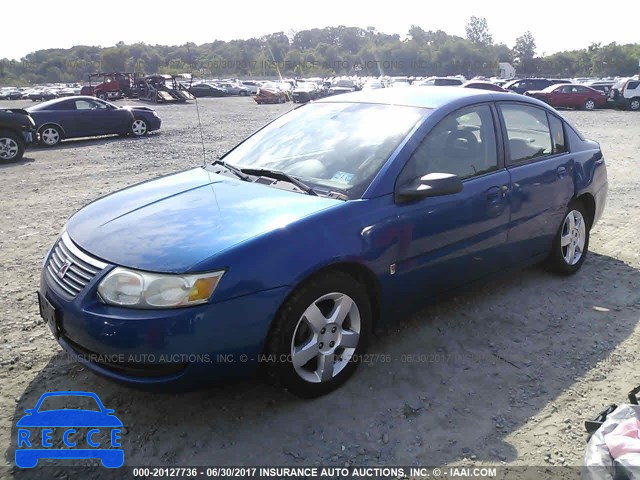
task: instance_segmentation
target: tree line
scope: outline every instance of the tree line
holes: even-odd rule
[[[351,75],[376,76],[382,75],[437,76],[461,74],[468,78],[479,75],[492,76],[497,75],[499,62],[509,62],[515,66],[520,77],[537,75],[559,77],[633,75],[637,73],[640,56],[640,44],[619,45],[615,42],[607,45],[593,43],[584,49],[537,56],[535,37],[528,31],[517,38],[513,47],[494,42],[485,17],[471,17],[465,28],[465,37],[450,35],[441,30],[432,31],[413,25],[404,37],[379,31],[374,27],[361,28],[344,26],[276,33],[246,40],[216,41],[200,45],[192,43],[176,46],[119,43],[111,47],[77,46],[67,49],[44,49],[29,54],[19,60],[0,59],[0,85],[24,85],[42,83],[71,83],[85,80],[90,72],[123,72],[175,74],[188,73],[203,77],[241,77],[266,78],[281,75],[289,77]]]

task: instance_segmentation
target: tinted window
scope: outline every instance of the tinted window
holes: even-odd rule
[[[563,122],[559,119],[552,115],[548,115],[548,119],[550,127],[551,135],[553,142],[553,154],[563,153],[567,151],[564,132],[563,126]]]
[[[431,173],[450,173],[455,174],[464,179],[498,169],[494,124],[490,108],[484,105],[462,109],[449,115],[431,130],[416,150],[402,172],[399,181],[401,185],[409,182],[418,177]]]
[[[74,101],[65,101],[51,106],[46,109],[49,110],[64,111],[67,110],[74,110],[76,109]]]
[[[636,81],[630,81],[627,86],[628,89],[637,89],[640,84],[640,82]]]
[[[551,154],[552,153],[551,136],[546,114],[543,110],[525,105],[505,104],[500,106],[507,132],[511,163],[516,163]]]

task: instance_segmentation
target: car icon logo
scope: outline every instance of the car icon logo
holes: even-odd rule
[[[71,267],[72,263],[68,258],[61,266],[57,272],[56,275],[61,279],[63,279],[67,272],[70,267]]]
[[[44,393],[33,409],[26,409],[25,414],[16,424],[18,431],[18,439],[15,460],[17,466],[21,468],[34,468],[40,458],[53,459],[100,459],[103,466],[107,468],[120,468],[124,463],[124,452],[121,446],[121,434],[123,423],[113,414],[114,410],[106,409],[95,393],[78,391],[61,391]],[[68,408],[67,405],[77,403],[79,398],[91,408]],[[63,404],[66,408],[48,408],[52,404]]]

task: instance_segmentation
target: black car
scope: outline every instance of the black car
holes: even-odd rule
[[[551,85],[563,83],[572,83],[568,80],[560,79],[532,78],[525,79],[518,79],[507,82],[503,87],[507,90],[522,94],[523,94],[527,91],[531,91],[533,90],[538,91],[543,90]]]
[[[318,88],[316,84],[311,82],[299,82],[295,89],[293,90],[292,95],[294,103],[305,103],[314,99],[319,98],[319,93]]]
[[[0,111],[0,161],[16,161],[21,159],[27,146],[31,144],[35,138],[35,123],[27,111],[20,109],[4,109]]]
[[[202,83],[193,85],[189,88],[190,93],[196,97],[222,97],[227,96],[227,92],[223,89],[214,85]]]
[[[341,79],[335,81],[332,83],[328,93],[329,95],[333,95],[345,93],[349,93],[357,90],[357,86],[353,80],[345,79]]]
[[[16,89],[17,90],[1,90],[0,93],[0,100],[16,100],[21,99],[21,98],[23,94],[22,92]]]

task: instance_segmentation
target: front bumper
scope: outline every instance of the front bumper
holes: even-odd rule
[[[142,387],[158,387],[170,389],[191,389],[224,380],[251,375],[256,369],[271,322],[286,294],[285,287],[260,292],[220,302],[179,309],[153,310],[129,309],[105,305],[97,298],[97,285],[113,267],[108,266],[96,275],[74,299],[68,298],[44,268],[41,275],[40,295],[45,297],[55,308],[59,345],[76,360],[92,371],[114,380]]]

